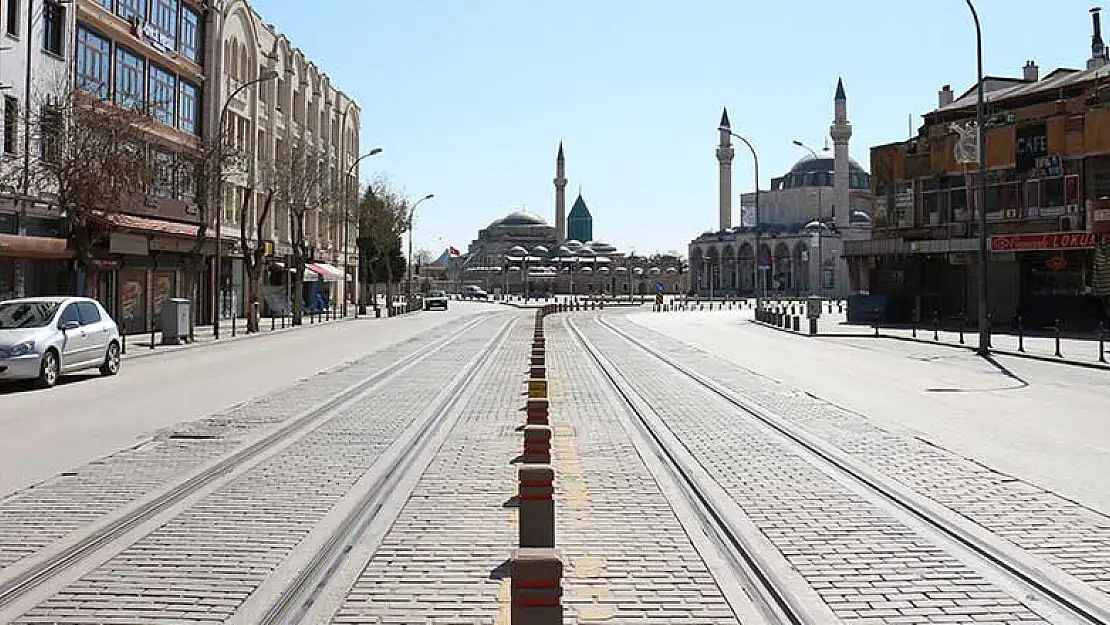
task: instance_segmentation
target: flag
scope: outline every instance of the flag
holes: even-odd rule
[[[449,246],[448,249],[448,254],[452,257],[457,257],[461,255],[460,251],[458,249]]]

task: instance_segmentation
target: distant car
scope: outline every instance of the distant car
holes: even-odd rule
[[[0,380],[34,380],[42,388],[54,387],[61,375],[89,369],[99,368],[101,375],[110,376],[118,374],[121,364],[121,340],[118,326],[96,300],[86,298],[65,296],[16,299],[0,302]]]
[[[448,299],[446,293],[441,290],[431,290],[424,299],[424,310],[431,310],[434,308],[440,308],[444,310],[448,310]]]
[[[475,299],[487,299],[488,295],[487,292],[479,287],[471,285],[464,288],[464,290],[462,294],[464,298]]]

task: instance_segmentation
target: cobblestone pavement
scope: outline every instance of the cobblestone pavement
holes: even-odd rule
[[[621,339],[592,320],[582,320],[579,325],[598,349],[609,355],[633,389],[652,405],[659,417],[717,479],[760,530],[839,617],[848,623],[920,623],[953,622],[1034,623],[1045,622],[1025,605],[946,550],[810,463],[788,444],[759,425],[742,417],[736,408]]]
[[[418,375],[400,376],[358,403],[348,407],[277,454],[255,466],[13,622],[22,623],[85,622],[192,623],[219,623],[228,618],[257,585],[280,563],[421,410],[459,373],[459,362],[465,362],[493,338],[501,324],[486,322],[421,362]],[[383,353],[348,371],[347,384],[331,386],[330,378],[303,387],[283,400],[307,408],[324,393],[332,394],[385,364],[382,359],[400,355]],[[226,416],[215,422],[217,428],[257,427],[258,422],[272,422],[276,404],[269,402],[236,417]]]
[[[570,623],[649,623],[722,624],[738,623],[711,574],[625,431],[619,411],[624,409],[618,394],[600,379],[588,354],[558,317],[548,320],[548,359],[553,388],[551,395],[557,494],[557,543],[567,563],[565,593]]]
[[[645,339],[672,358],[712,378],[872,465],[876,470],[908,486],[1103,592],[1110,593],[1110,517],[1041,488],[997,471],[908,434],[887,431],[861,415],[770,380],[751,371],[652,330],[620,318],[614,325]]]
[[[334,623],[450,625],[489,624],[508,625],[508,571],[504,564],[517,544],[516,511],[503,505],[515,494],[515,467],[509,462],[521,452],[521,434],[514,429],[523,421],[523,383],[532,328],[531,323],[520,323],[513,329],[488,370],[474,379],[477,392],[462,410],[458,424],[427,469],[406,504],[334,616]]]

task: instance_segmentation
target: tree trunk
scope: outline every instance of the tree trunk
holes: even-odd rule
[[[291,322],[293,326],[298,326],[303,324],[304,309],[303,292],[303,278],[306,266],[306,263],[303,257],[299,252],[294,252],[294,267],[295,269],[294,278],[300,277],[300,280],[294,280],[295,284],[291,290],[292,320]]]

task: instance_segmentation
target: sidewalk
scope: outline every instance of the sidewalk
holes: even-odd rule
[[[1062,336],[1059,341],[1060,356],[1056,356],[1056,340],[1054,336],[1039,333],[1022,337],[1009,333],[992,333],[991,346],[993,353],[1093,368],[1110,370],[1110,336],[1103,348],[1106,362],[1100,362],[1100,348],[1098,340]],[[879,328],[879,338],[919,342],[968,349],[978,349],[978,335],[976,328],[969,328],[964,332],[962,343],[959,330],[949,327],[936,330],[928,321],[917,328],[898,326]],[[835,310],[830,314],[825,308],[819,321],[817,337],[876,337],[875,326],[847,323],[845,314]],[[802,311],[795,314],[802,314],[800,335],[808,336],[808,323]],[[766,323],[755,322],[764,326],[795,333]]]

